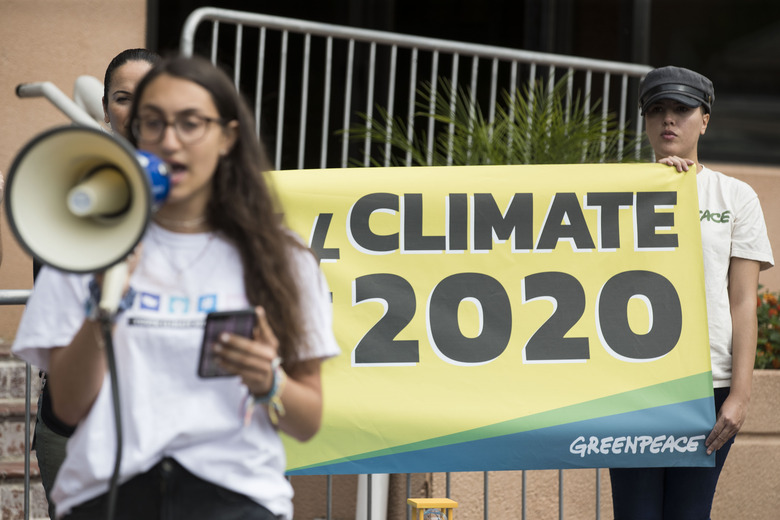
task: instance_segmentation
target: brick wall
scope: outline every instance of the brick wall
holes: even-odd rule
[[[0,348],[0,520],[11,520],[24,519],[25,460],[25,411],[26,365],[12,357],[6,348]],[[31,456],[30,489],[30,519],[44,519],[48,517],[45,495],[41,484],[34,451]],[[38,372],[31,369],[30,379],[31,389],[31,404],[30,443],[32,436],[39,384]]]

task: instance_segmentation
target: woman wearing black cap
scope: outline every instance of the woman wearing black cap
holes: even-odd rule
[[[743,182],[701,165],[698,160],[698,141],[708,128],[715,91],[710,80],[691,70],[675,67],[662,67],[649,72],[640,87],[640,107],[645,120],[645,130],[658,162],[674,167],[680,172],[687,172],[692,167],[696,167],[703,251],[705,281],[715,406],[717,420],[705,443],[708,455],[715,454],[715,467],[635,468],[610,469],[615,519],[683,519],[687,520],[708,519],[718,478],[735,435],[744,423],[750,398],[756,343],[756,297],[759,271],[773,266],[773,258],[759,201],[753,189]]]

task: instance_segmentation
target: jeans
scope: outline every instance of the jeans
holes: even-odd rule
[[[165,458],[147,472],[136,476],[119,487],[117,497],[114,520],[278,520],[276,516],[264,507],[245,496],[199,478],[188,471],[173,459]],[[107,493],[73,508],[71,512],[65,516],[65,520],[105,520],[107,497]]]
[[[610,468],[614,515],[615,520],[708,520],[719,476],[734,440],[734,436],[715,453],[716,467],[633,468]],[[728,396],[730,388],[716,388],[714,392],[716,414]]]

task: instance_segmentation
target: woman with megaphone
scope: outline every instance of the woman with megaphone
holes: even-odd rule
[[[124,444],[114,518],[292,519],[292,488],[284,476],[286,461],[279,431],[303,441],[318,431],[322,412],[320,362],[340,352],[332,332],[328,290],[314,257],[282,224],[270,189],[263,178],[268,164],[255,132],[251,114],[227,75],[204,59],[177,57],[162,61],[139,83],[130,114],[131,141],[168,163],[171,191],[144,235],[143,251],[127,281],[128,291],[114,319],[112,341],[118,380],[109,380],[107,350],[91,309],[99,289],[91,275],[68,274],[43,268],[18,330],[13,353],[48,371],[54,413],[65,423],[76,426],[52,493],[60,519],[105,519],[115,443],[111,385],[119,386]],[[237,311],[253,308],[257,323],[247,337],[223,332],[212,346],[221,377],[202,377],[197,374],[206,318],[217,311]]]
[[[104,90],[102,101],[105,122],[116,135],[129,139],[128,119],[136,87],[145,74],[160,60],[160,56],[155,52],[142,48],[131,48],[122,51],[113,58],[106,69],[103,84]],[[38,401],[38,408],[33,443],[44,489],[49,505],[49,516],[54,519],[54,509],[50,494],[57,472],[65,457],[66,443],[73,432],[73,428],[59,420],[53,412],[45,373],[42,372],[41,391]],[[32,266],[35,279],[42,265],[35,259]]]

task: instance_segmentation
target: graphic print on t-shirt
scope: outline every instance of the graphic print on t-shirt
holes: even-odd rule
[[[198,300],[198,306],[197,310],[200,312],[209,313],[217,310],[217,294],[207,294],[199,297]]]
[[[152,294],[147,292],[142,292],[139,299],[140,303],[140,308],[146,310],[159,311],[160,305],[160,296],[156,294]]]
[[[139,293],[138,306],[141,316],[131,316],[128,321],[130,326],[155,328],[159,327],[176,328],[203,328],[205,314],[217,310],[219,298],[217,293],[206,293],[195,297],[181,296],[171,296],[143,291]]]

